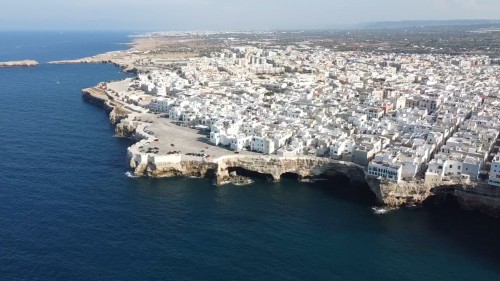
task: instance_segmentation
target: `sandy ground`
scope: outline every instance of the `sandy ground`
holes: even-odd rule
[[[131,70],[143,67],[155,67],[154,61],[158,60],[175,61],[187,59],[200,56],[200,54],[223,46],[218,43],[201,39],[194,38],[172,37],[155,37],[151,38],[136,38],[130,45],[130,49],[123,51],[115,51],[84,58],[73,60],[54,61],[49,63],[59,64],[111,62],[121,66],[126,70]]]

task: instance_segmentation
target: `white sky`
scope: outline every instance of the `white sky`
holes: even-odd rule
[[[0,29],[44,29],[67,30],[73,29],[122,30],[177,30],[200,29],[246,29],[277,28],[325,28],[343,24],[377,21],[408,20],[477,19],[500,19],[500,0],[133,0],[0,0]]]

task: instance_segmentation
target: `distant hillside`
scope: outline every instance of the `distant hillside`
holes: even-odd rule
[[[500,20],[409,20],[407,21],[393,21],[371,22],[358,24],[355,28],[364,29],[396,29],[400,28],[423,27],[449,26],[461,26],[484,25],[495,25],[500,24]]]

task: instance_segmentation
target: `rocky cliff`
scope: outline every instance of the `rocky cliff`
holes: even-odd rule
[[[114,110],[113,109],[113,108],[110,104],[110,100],[108,96],[106,94],[104,90],[97,88],[87,88],[82,90],[82,97],[85,101],[98,106],[104,108],[108,111]]]
[[[97,88],[87,88],[82,90],[82,98],[88,102],[104,108],[109,112],[109,119],[112,124],[116,126],[115,131],[117,136],[123,137],[126,136],[130,136],[135,130],[136,125],[129,122],[121,122],[127,119],[127,118],[131,112],[123,107],[121,104],[113,100],[103,89]]]
[[[216,163],[197,161],[180,161],[179,163],[175,163],[169,164],[163,163],[155,164],[150,161],[143,172],[149,176],[156,177],[169,177],[180,176],[199,177],[203,177],[212,176],[217,169],[217,165]]]
[[[290,173],[297,174],[300,178],[304,178],[325,175],[333,176],[337,174],[346,175],[352,182],[363,182],[365,177],[362,168],[350,162],[342,162],[324,158],[308,157],[300,157],[282,158],[271,156],[262,156],[258,157],[250,156],[230,156],[217,159],[217,181],[222,182],[229,179],[229,168],[239,168],[258,173],[268,175],[277,181],[280,180],[281,176],[286,173]]]
[[[193,160],[185,160],[180,156],[173,156],[175,161],[165,161],[161,159],[163,156],[140,154],[136,148],[146,141],[137,130],[141,125],[133,120],[132,115],[119,104],[109,97],[104,90],[97,88],[83,89],[83,98],[87,101],[105,108],[110,112],[110,122],[116,125],[115,131],[117,136],[137,136],[140,141],[128,149],[128,155],[129,165],[137,176],[164,177],[183,176],[206,177],[214,177],[218,185],[231,180],[231,169],[242,169],[252,172],[267,175],[277,181],[286,173],[292,173],[297,175],[301,178],[313,177],[322,175],[329,176],[343,175],[349,178],[352,183],[367,184],[375,195],[379,204],[391,207],[414,205],[419,205],[428,199],[437,196],[454,196],[463,208],[479,210],[491,215],[500,216],[500,189],[479,183],[459,182],[449,182],[436,185],[427,185],[420,181],[395,183],[380,180],[365,176],[364,168],[350,162],[337,161],[332,159],[302,156],[298,157],[282,158],[275,156],[264,156],[234,155],[222,157],[211,161]]]
[[[372,191],[376,196],[379,203],[386,206],[395,207],[409,205],[416,205],[420,204],[429,197],[432,193],[433,186],[426,185],[420,182],[405,182],[395,183],[387,181],[382,181],[368,177],[366,180]]]
[[[375,195],[379,204],[391,207],[409,206],[420,205],[431,198],[440,197],[453,196],[462,208],[470,210],[477,210],[495,216],[500,216],[500,189],[480,182],[453,182],[453,181],[430,185],[422,182],[408,182],[394,183],[382,181],[371,178],[367,178],[367,182]]]
[[[323,175],[334,176],[339,174],[348,177],[352,182],[359,183],[365,183],[365,178],[363,168],[352,163],[346,162],[342,162],[324,158],[304,157],[284,158],[280,158],[272,156],[251,156],[245,155],[221,157],[212,161],[181,161],[175,162],[155,163],[156,156],[149,156],[129,155],[130,166],[134,169],[136,175],[146,175],[156,177],[187,176],[193,176],[202,177],[210,175],[215,177],[217,183],[223,183],[231,179],[230,172],[231,168],[243,169],[248,171],[270,176],[276,181],[280,180],[281,176],[286,173],[291,173],[296,174],[301,178],[305,178]]]
[[[125,110],[121,107],[114,107],[112,111],[110,112],[109,117],[110,122],[114,125],[118,124],[120,121],[128,117],[129,112]]]
[[[453,195],[457,200],[461,207],[468,210],[478,210],[485,213],[495,216],[500,217],[500,188],[491,186],[484,184],[477,185],[460,185],[456,186],[451,190],[447,192]]]

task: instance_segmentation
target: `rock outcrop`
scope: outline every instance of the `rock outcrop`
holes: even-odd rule
[[[23,60],[19,61],[12,61],[0,62],[0,68],[15,67],[33,67],[38,65],[39,64],[37,61],[33,60]]]
[[[132,137],[136,131],[137,125],[135,122],[126,119],[122,119],[117,125],[116,123],[115,131],[115,135],[118,137]]]
[[[114,110],[112,106],[111,106],[109,97],[107,95],[104,90],[97,88],[87,88],[82,90],[82,97],[85,101],[98,106],[104,108],[108,111]]]
[[[432,198],[440,196],[453,196],[462,208],[469,210],[477,210],[495,216],[500,216],[500,189],[480,182],[445,182],[438,184],[429,185],[422,182],[406,182],[396,183],[381,181],[368,177],[366,180],[372,191],[376,196],[378,203],[385,206],[391,207],[412,206],[419,205]]]
[[[166,164],[168,163],[154,163],[150,161],[149,162],[144,172],[149,176],[156,177],[171,177],[178,176],[201,177],[205,177],[213,175],[217,168],[217,164],[209,162],[197,161],[181,161],[178,163]]]
[[[129,112],[125,110],[121,107],[114,107],[112,111],[110,112],[109,117],[110,122],[114,125],[118,124],[120,121],[128,117]]]
[[[420,204],[429,197],[432,193],[433,186],[426,185],[421,182],[403,182],[397,183],[386,181],[380,181],[380,180],[368,177],[366,180],[372,191],[376,196],[378,203],[391,207],[396,207],[408,205],[416,205]]]

